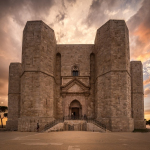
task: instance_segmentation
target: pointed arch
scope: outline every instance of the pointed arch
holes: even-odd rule
[[[73,100],[70,104],[70,108],[69,106],[70,112],[70,116],[71,114],[72,119],[77,119],[82,116],[82,106],[79,101],[75,99],[76,100]]]

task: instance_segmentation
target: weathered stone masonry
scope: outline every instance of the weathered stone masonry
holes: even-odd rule
[[[110,20],[97,30],[96,36],[94,44],[57,44],[56,41],[54,31],[42,21],[28,21],[23,32],[22,57],[22,63],[10,63],[9,76],[8,113],[7,129],[11,130],[28,131],[36,131],[36,125],[38,121],[41,129],[49,122],[55,119],[63,118],[65,116],[71,116],[72,114],[76,116],[83,116],[85,115],[89,118],[97,119],[106,125],[108,130],[115,131],[133,131],[134,129],[141,129],[145,128],[144,113],[143,80],[142,63],[139,61],[130,62],[129,38],[128,29],[124,20]]]

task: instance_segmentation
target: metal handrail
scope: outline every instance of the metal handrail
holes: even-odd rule
[[[56,119],[58,120],[54,120],[50,122],[45,125],[43,130],[45,131],[51,128],[57,124],[63,122],[65,120],[61,119]]]
[[[106,132],[106,125],[97,120],[93,119],[87,119],[87,122],[91,123],[89,122],[93,123],[99,127],[105,130]]]

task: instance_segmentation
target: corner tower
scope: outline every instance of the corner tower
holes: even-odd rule
[[[96,67],[96,80],[95,84],[96,114],[96,119],[101,121],[112,131],[132,131],[134,128],[133,120],[131,117],[131,84],[130,65],[129,42],[128,28],[123,20],[110,20],[97,30],[95,41],[95,45]]]
[[[21,109],[20,112],[20,116],[18,124],[18,130],[21,131],[35,131],[36,124],[39,123],[41,128],[48,122],[52,121],[53,120],[55,115],[54,104],[54,88],[55,84],[54,75],[55,58],[56,42],[54,31],[42,21],[28,21],[23,32],[22,58],[22,63],[21,86],[21,100],[20,105]]]
[[[143,67],[141,61],[131,61],[131,91],[131,100],[132,112],[132,116],[134,119],[134,128],[137,129],[145,129],[146,127],[146,121],[144,119],[144,100],[143,83]]]
[[[8,96],[8,120],[6,126],[7,130],[18,130],[18,119],[20,115],[20,95],[21,97],[20,92],[20,77],[22,69],[21,64],[22,63],[11,63],[9,67],[9,79]]]

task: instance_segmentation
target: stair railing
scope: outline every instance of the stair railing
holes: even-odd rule
[[[59,123],[61,123],[65,121],[62,119],[56,119],[58,120],[54,120],[50,122],[45,125],[43,130],[41,131],[45,131],[51,128]]]
[[[89,123],[92,123],[96,125],[106,131],[106,125],[97,120],[88,118],[85,120]]]

